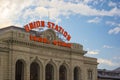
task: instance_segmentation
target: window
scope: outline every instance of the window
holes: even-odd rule
[[[36,62],[32,62],[32,64],[30,66],[30,80],[39,80],[40,68],[38,63]]]
[[[92,70],[88,70],[88,80],[92,80],[92,74],[93,76]]]
[[[61,65],[59,71],[59,80],[67,80],[67,70],[65,66],[63,65]]]
[[[46,67],[45,72],[46,70],[46,79],[44,80],[54,80],[54,69],[53,65],[49,64],[47,64]]]
[[[81,71],[79,67],[75,67],[74,70],[74,80],[81,80]]]
[[[15,80],[24,80],[24,65],[22,61],[20,60],[19,59],[16,63],[15,72]]]

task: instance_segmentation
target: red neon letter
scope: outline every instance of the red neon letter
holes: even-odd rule
[[[55,28],[56,31],[58,31],[58,25],[56,25]]]
[[[51,28],[50,24],[52,23],[50,22],[47,23],[49,29],[50,28]]]
[[[63,35],[65,36],[63,37],[65,37],[69,34],[65,31]]]
[[[45,27],[45,22],[43,21],[41,21],[41,27]]]
[[[36,28],[35,23],[36,22],[31,22],[30,24],[29,22],[30,29]]]
[[[67,42],[67,47],[71,48],[72,44],[68,43]]]
[[[32,39],[33,41],[33,36],[32,35],[29,36],[31,41]]]
[[[71,37],[69,34],[67,37],[68,42],[69,40],[70,42]]]
[[[30,30],[28,25],[25,25],[24,27],[26,31],[27,32],[31,31]]]
[[[57,45],[57,41],[55,39],[53,42],[54,45]]]
[[[40,27],[40,21],[36,21],[35,23],[36,27]]]
[[[54,29],[55,24],[51,22],[48,22],[48,28],[50,28]]]

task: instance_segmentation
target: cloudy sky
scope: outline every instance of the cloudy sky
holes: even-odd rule
[[[32,21],[41,20],[50,21],[60,25],[68,32],[71,34],[72,38],[70,42],[73,42],[82,44],[84,46],[84,50],[86,50],[89,52],[85,55],[88,56],[98,58],[98,62],[99,62],[98,68],[104,69],[102,68],[109,69],[114,69],[118,67],[120,67],[120,0],[0,0],[0,28],[2,28],[8,26],[13,25],[17,26],[22,27],[26,24]]]

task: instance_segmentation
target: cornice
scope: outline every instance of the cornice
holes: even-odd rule
[[[10,43],[14,45],[18,45],[28,47],[41,48],[45,48],[54,49],[60,51],[64,51],[72,54],[72,53],[76,54],[74,53],[78,54],[83,55],[85,54],[85,51],[83,50],[75,49],[63,47],[50,44],[43,43],[32,41],[27,41],[15,39],[13,38],[14,39],[10,38],[8,39],[6,39],[5,42],[6,42],[10,44]]]

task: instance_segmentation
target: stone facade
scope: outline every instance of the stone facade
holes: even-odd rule
[[[9,26],[0,30],[0,80],[63,80],[97,80],[97,59],[84,56],[84,55],[86,52],[85,50],[84,52],[82,45],[74,43],[72,43],[72,48],[63,47],[54,45],[52,44],[48,44],[32,41],[29,38],[30,33],[24,32],[26,31],[22,28],[19,28],[14,26]]]

